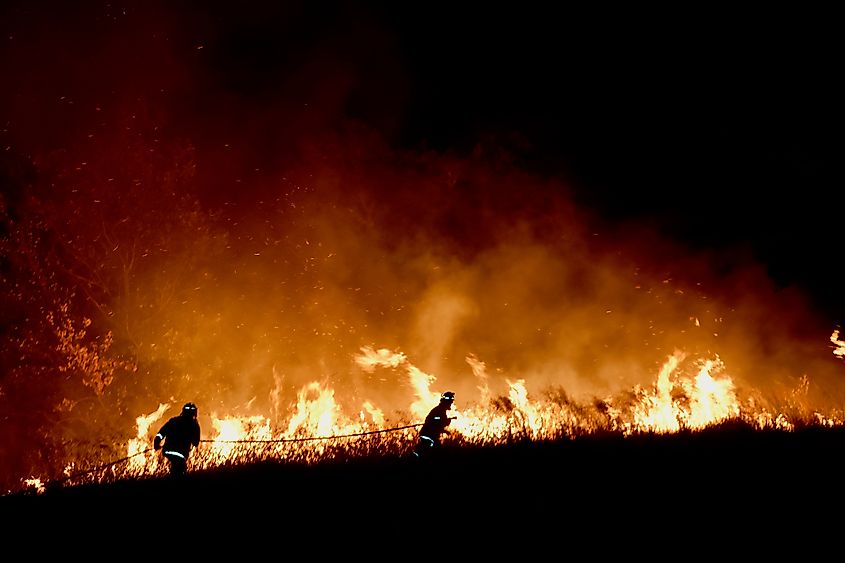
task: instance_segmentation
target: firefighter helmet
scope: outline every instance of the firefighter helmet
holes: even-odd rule
[[[184,404],[182,411],[182,415],[191,417],[196,419],[197,415],[197,408],[195,404],[191,402]]]
[[[446,391],[448,392],[444,392],[441,396],[441,401],[449,402],[453,402],[455,398],[455,393],[450,391]]]

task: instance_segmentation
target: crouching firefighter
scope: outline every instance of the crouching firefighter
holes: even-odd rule
[[[419,433],[417,444],[413,452],[413,456],[417,458],[425,457],[430,453],[440,446],[440,438],[455,417],[450,417],[448,412],[452,407],[455,397],[455,392],[447,391],[442,394],[438,405],[432,408],[427,416]]]
[[[161,428],[154,438],[154,450],[162,450],[163,455],[170,462],[170,476],[176,476],[186,475],[188,459],[192,448],[198,447],[200,440],[200,428],[197,418],[197,408],[195,404],[189,402],[184,405],[180,414],[169,419]]]

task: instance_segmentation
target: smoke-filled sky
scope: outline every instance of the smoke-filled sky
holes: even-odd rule
[[[264,178],[287,165],[285,158],[302,138],[336,127],[344,120],[356,119],[397,148],[466,154],[486,142],[504,146],[519,163],[564,178],[579,199],[609,217],[655,219],[668,233],[701,246],[749,244],[780,284],[807,284],[840,317],[844,306],[835,283],[828,283],[836,263],[842,125],[835,20],[823,11],[623,9],[612,11],[530,5],[517,7],[457,6],[444,2],[392,7],[354,3],[250,2],[5,2],[2,11],[4,144],[26,155],[63,146],[82,131],[118,118],[123,111],[148,111],[166,134],[188,138],[202,157],[219,165],[201,168],[203,190],[213,202],[261,200]]]
[[[357,372],[351,359],[363,345],[400,351],[415,365],[466,397],[476,392],[467,355],[483,361],[492,374],[562,385],[575,396],[606,393],[650,380],[673,350],[721,358],[737,377],[763,387],[810,373],[831,382],[842,375],[826,339],[845,317],[841,276],[841,116],[836,20],[824,12],[718,11],[546,7],[545,3],[495,6],[448,3],[170,2],[9,2],[0,7],[3,203],[14,217],[37,210],[48,224],[63,279],[76,279],[83,309],[99,314],[92,327],[112,331],[115,351],[134,359],[140,373],[169,384],[124,386],[127,417],[155,410],[159,401],[193,398],[218,410],[284,408],[301,384],[319,379],[339,388],[350,403],[383,396],[385,410],[403,402],[410,393],[398,374]],[[23,301],[3,318],[11,335],[27,316]]]

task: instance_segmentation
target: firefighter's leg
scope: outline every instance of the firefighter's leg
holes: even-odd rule
[[[433,448],[435,443],[433,439],[429,437],[424,435],[420,435],[418,442],[414,451],[414,455],[417,457],[423,457]]]
[[[187,464],[185,456],[178,452],[172,451],[168,451],[164,454],[170,462],[170,476],[180,476],[186,474]]]

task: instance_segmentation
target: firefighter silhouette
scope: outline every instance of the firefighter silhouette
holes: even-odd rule
[[[200,428],[197,418],[197,406],[190,402],[184,405],[180,414],[171,418],[163,425],[154,438],[154,450],[161,450],[164,457],[168,459],[170,466],[170,476],[181,476],[187,474],[187,464],[191,450],[199,445],[200,437]]]
[[[455,417],[449,417],[449,411],[451,410],[455,397],[455,392],[447,391],[442,394],[440,398],[439,404],[432,408],[426,417],[418,436],[418,441],[413,452],[413,456],[417,458],[421,458],[427,456],[440,446],[440,440],[442,435]]]

